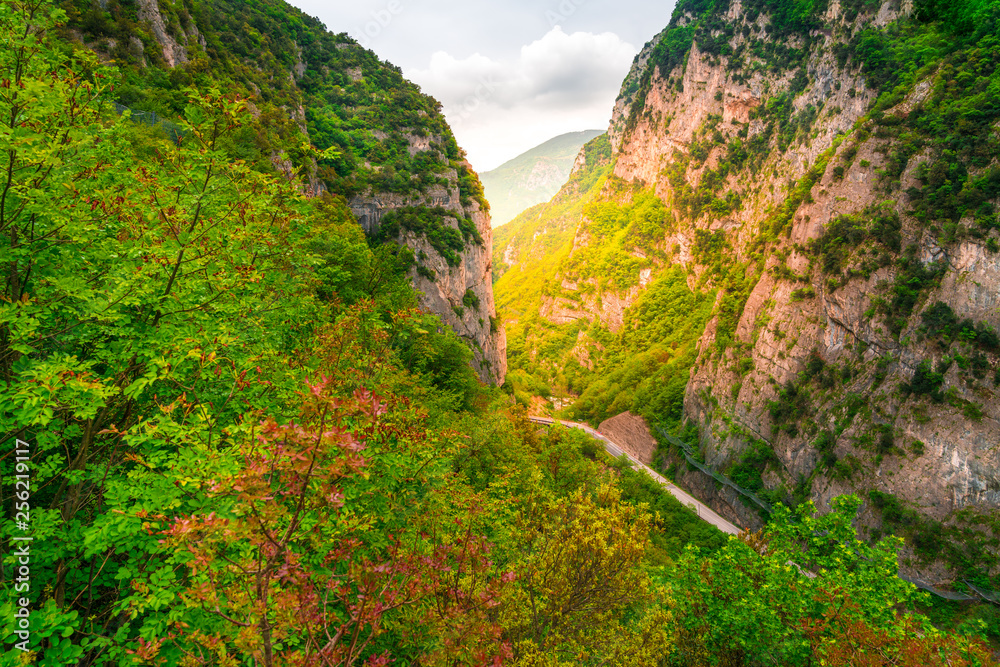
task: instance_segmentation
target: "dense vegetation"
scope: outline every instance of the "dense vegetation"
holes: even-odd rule
[[[683,270],[671,270],[663,273],[642,293],[628,312],[621,332],[615,337],[605,333],[607,343],[602,366],[593,373],[580,368],[570,379],[570,388],[578,390],[581,396],[571,409],[572,416],[597,423],[626,410],[645,416],[652,421],[664,421],[672,425],[679,423],[683,412],[683,397],[688,378],[688,372],[696,357],[695,344],[697,333],[703,330],[711,311],[711,297],[693,292],[688,288]]]
[[[433,248],[452,266],[459,265],[461,254],[469,242],[484,243],[472,220],[464,217],[457,217],[453,212],[441,207],[432,208],[407,206],[387,212],[383,217],[377,236],[381,239],[397,239],[403,230],[413,232],[424,236]],[[449,220],[456,220],[453,227]]]
[[[66,0],[62,4],[76,33],[65,30],[62,37],[72,39],[81,32],[87,44],[113,57],[120,68],[114,100],[131,109],[170,118],[184,112],[187,86],[235,91],[253,100],[246,111],[254,117],[225,139],[230,156],[253,163],[258,171],[273,173],[297,171],[310,177],[310,188],[321,187],[349,199],[361,193],[392,193],[423,203],[434,189],[457,182],[464,206],[476,200],[483,209],[488,207],[477,177],[468,167],[436,101],[403,78],[399,69],[384,62],[343,34],[331,34],[315,19],[277,0],[247,2],[159,3],[168,36],[182,46],[186,55],[172,67],[165,67],[163,51],[148,23],[139,19],[139,2]],[[426,149],[412,150],[414,140],[426,140]],[[309,143],[321,150],[317,153],[301,149]]]
[[[894,575],[899,541],[859,542],[852,524],[860,501],[846,496],[825,517],[780,512],[767,532],[728,539],[578,431],[538,430],[504,392],[482,386],[469,366],[472,352],[434,316],[419,312],[406,272],[415,258],[397,246],[365,237],[343,198],[371,174],[349,160],[368,155],[344,144],[299,145],[278,106],[298,93],[282,84],[293,43],[316,48],[307,59],[323,90],[323,57],[357,49],[342,38],[316,37],[317,28],[279,4],[164,5],[172,35],[187,34],[198,11],[237,29],[206,37],[212,60],[141,72],[124,52],[120,69],[102,63],[91,50],[66,42],[66,20],[124,44],[133,29],[156,66],[155,49],[129,2],[55,9],[41,0],[0,0],[0,68],[11,76],[0,87],[4,175],[0,179],[0,390],[3,480],[27,474],[30,501],[16,507],[5,482],[2,557],[4,665],[531,665],[852,664],[871,654],[899,664],[989,664],[985,647],[968,633],[944,635],[918,614],[896,615],[922,599]],[[642,308],[685,315],[672,326],[642,315],[608,350],[624,353],[657,339],[682,342],[707,314],[710,300],[690,291],[679,273],[655,282]],[[623,220],[613,211],[593,217],[623,231],[624,244],[643,244],[643,230],[663,222],[661,204],[640,192],[631,194]],[[432,210],[401,212],[399,228],[440,234],[448,242],[479,242]],[[669,409],[691,350],[671,343],[660,351],[670,390],[658,399]],[[130,91],[147,102],[171,125],[138,123],[113,104]],[[299,191],[313,161],[338,173],[323,175],[333,193],[307,200]],[[354,118],[361,138],[408,121],[370,108],[367,122]],[[598,188],[606,177],[607,141],[591,147],[599,167],[577,179],[582,191]],[[299,174],[279,175],[270,153],[292,149]],[[270,70],[278,83],[250,99],[241,95]],[[480,197],[472,173],[455,169],[464,196]],[[327,111],[349,117],[356,108],[328,100]],[[18,556],[24,536],[33,537],[29,566]],[[19,441],[29,447],[29,461],[14,460]],[[934,335],[953,330],[942,312]],[[260,49],[264,59],[256,70],[247,60]]]
[[[122,74],[56,39],[48,4],[0,3],[4,70],[15,74],[0,94],[6,130],[0,220],[5,280],[0,316],[4,443],[12,453],[15,437],[31,448],[29,464],[3,456],[4,480],[26,470],[31,498],[21,526],[5,511],[3,550],[5,664],[26,660],[34,664],[384,664],[391,659],[428,664],[531,663],[531,656],[592,655],[594,660],[670,650],[668,614],[640,563],[660,520],[707,546],[721,543],[688,511],[634,482],[619,489],[622,473],[574,435],[555,432],[542,439],[500,393],[480,386],[469,366],[470,351],[435,318],[414,311],[415,297],[391,246],[370,246],[341,198],[303,199],[292,185],[232,156],[232,142],[253,120],[240,97],[189,88],[183,114],[174,117],[184,140],[115,114],[112,87]],[[32,537],[29,587],[14,587],[15,535]],[[683,543],[663,535],[660,562],[677,555]],[[30,608],[29,634],[19,638],[15,608]],[[656,501],[658,517],[628,499]]]
[[[509,373],[507,381],[518,400],[528,406],[531,395],[546,397],[570,394],[579,396],[568,416],[598,422],[625,409],[673,424],[680,422],[686,376],[695,356],[694,342],[711,312],[710,296],[691,292],[681,271],[663,273],[643,291],[625,317],[625,325],[620,333],[613,333],[605,321],[582,319],[556,326],[537,314],[546,303],[577,311],[640,282],[640,272],[650,270],[669,257],[656,242],[677,223],[653,192],[635,189],[607,175],[610,165],[610,145],[603,135],[585,145],[586,166],[574,174],[564,191],[546,207],[528,209],[515,221],[497,230],[494,262],[500,263],[509,243],[518,250],[521,267],[504,273],[494,286],[507,323]],[[578,236],[584,235],[595,242],[569,252]],[[580,362],[579,349],[587,349],[587,358]]]

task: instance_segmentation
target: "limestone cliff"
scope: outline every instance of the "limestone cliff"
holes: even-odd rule
[[[367,233],[373,235],[379,232],[383,217],[388,213],[416,206],[431,205],[444,210],[443,221],[450,228],[459,230],[459,219],[471,220],[478,234],[478,240],[466,243],[458,262],[450,261],[422,234],[405,230],[397,239],[413,251],[417,259],[409,274],[418,293],[421,307],[440,316],[443,322],[468,343],[474,354],[473,365],[483,381],[492,384],[502,384],[507,370],[505,332],[496,317],[492,281],[492,252],[493,234],[488,210],[483,210],[479,201],[467,199],[463,204],[456,170],[448,170],[445,176],[447,185],[433,185],[426,193],[415,197],[388,193],[377,194],[369,192],[355,196],[350,202],[351,209]]]
[[[550,280],[538,314],[554,326],[584,320],[572,333],[608,345],[608,330],[623,340],[644,324],[634,305],[663,272],[683,267],[689,289],[715,299],[683,396],[683,417],[697,423],[705,462],[748,481],[773,500],[814,499],[822,509],[834,495],[856,491],[866,500],[862,522],[872,530],[895,531],[910,537],[908,567],[943,578],[942,553],[975,552],[984,570],[998,574],[988,538],[1000,505],[1000,374],[995,373],[1000,361],[1000,246],[996,213],[1000,170],[995,163],[995,114],[963,129],[940,120],[947,103],[975,94],[973,87],[948,83],[974,53],[956,50],[946,66],[929,58],[905,77],[888,55],[893,38],[933,29],[913,19],[909,2],[861,3],[835,0],[808,17],[777,16],[784,4],[759,0],[734,0],[697,9],[699,3],[680,3],[670,26],[642,50],[624,84],[609,131],[615,168],[599,199],[624,207],[634,205],[638,192],[652,190],[665,208],[654,235],[638,236],[636,219],[622,232],[604,222],[610,216],[595,206],[576,219],[576,232]],[[679,474],[723,513],[747,525],[760,525],[757,510],[682,467]],[[613,242],[621,249],[605,270],[628,267],[632,275],[616,284],[596,274],[581,282],[576,256],[596,257]],[[572,387],[578,384],[567,355],[549,366]],[[586,390],[576,408],[596,415],[593,403],[616,395]],[[514,233],[504,255],[513,261],[532,244]],[[529,336],[526,355],[538,366],[538,346]],[[620,357],[594,369],[607,376]],[[612,405],[629,410],[628,397],[619,394]],[[963,529],[977,535],[954,547]]]
[[[188,48],[195,43],[204,48],[205,40],[194,23],[189,23],[186,31],[183,26],[169,26],[175,29],[170,31],[161,13],[158,0],[138,0],[138,21],[148,26],[162,50],[162,57],[167,66],[172,67],[189,62]]]
[[[935,519],[944,520],[966,506],[992,512],[1000,505],[1000,449],[996,448],[1000,412],[995,380],[951,364],[939,390],[951,395],[950,404],[920,398],[899,388],[911,384],[923,361],[939,365],[945,356],[984,354],[988,367],[996,367],[996,348],[981,352],[971,343],[944,350],[923,331],[919,312],[932,304],[946,303],[958,318],[997,328],[1000,287],[1000,255],[987,249],[988,238],[965,238],[942,245],[938,234],[913,220],[907,190],[916,186],[925,155],[914,156],[887,189],[881,185],[896,142],[873,123],[874,133],[850,130],[869,113],[876,95],[856,69],[838,67],[832,46],[861,26],[846,23],[835,2],[822,18],[829,28],[811,43],[803,66],[809,81],[793,101],[793,115],[817,110],[807,138],[784,153],[772,150],[757,170],[757,183],[732,175],[726,185],[742,195],[742,209],[723,218],[701,215],[685,234],[690,238],[696,229],[724,230],[738,257],[749,259],[755,235],[788,197],[785,184],[809,177],[807,196],[789,206],[790,227],[767,260],[738,320],[733,345],[719,352],[716,317],[702,336],[701,353],[685,395],[685,414],[701,422],[706,459],[722,468],[753,439],[765,440],[778,456],[770,483],[793,485],[802,478],[811,480],[811,496],[822,503],[835,495],[857,489],[875,489],[908,501]],[[684,66],[669,72],[653,71],[641,116],[622,142],[615,174],[651,184],[666,201],[676,201],[679,193],[662,174],[666,165],[689,153],[700,129],[715,116],[724,141],[710,149],[702,167],[687,169],[686,180],[694,183],[725,157],[728,142],[743,132],[750,143],[765,130],[765,121],[750,116],[767,98],[767,92],[789,87],[797,71],[746,75],[727,66],[726,59],[703,54],[695,41]],[[886,248],[870,248],[887,258],[832,281],[806,249],[838,216],[859,215],[869,220],[881,201],[901,221],[901,248],[912,247],[922,267],[939,267],[941,276],[922,292],[897,330],[876,313],[904,272]],[[804,411],[806,425],[780,429],[780,405],[812,360],[840,369],[836,389],[821,386],[807,399],[812,405]],[[924,101],[932,82],[930,77],[883,114],[902,120]],[[834,436],[828,452],[853,466],[822,469],[823,452],[814,444],[823,433]],[[859,396],[866,406],[845,425],[850,396]],[[886,4],[870,20],[883,25],[898,17]],[[730,5],[727,21],[737,21],[744,11],[737,1]],[[738,35],[729,42],[737,49],[743,38]],[[873,430],[886,437],[872,443]]]

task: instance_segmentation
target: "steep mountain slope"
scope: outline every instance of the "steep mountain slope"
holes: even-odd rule
[[[441,114],[439,104],[401,76],[399,69],[378,59],[344,34],[332,35],[316,20],[277,0],[248,3],[217,1],[194,4],[141,0],[135,3],[79,0],[65,3],[70,21],[66,37],[113,59],[122,68],[123,79],[118,88],[118,102],[136,112],[152,112],[169,121],[183,112],[185,86],[214,87],[245,96],[256,122],[233,143],[233,156],[253,162],[260,169],[296,180],[301,190],[316,196],[326,192],[347,203],[368,234],[409,248],[402,261],[411,265],[407,273],[421,294],[420,305],[438,316],[473,348],[476,368],[485,382],[501,382],[505,372],[504,336],[495,323],[490,260],[491,226],[482,187]],[[314,159],[303,147],[311,144],[323,152]],[[396,223],[380,233],[384,215]]]
[[[547,201],[557,193],[568,177],[581,147],[588,141],[601,134],[601,130],[586,130],[557,136],[506,162],[495,169],[480,174],[487,199],[490,203],[493,225],[497,227],[507,223],[528,207]]]
[[[995,124],[1000,115],[995,13],[986,2],[952,5],[849,2],[798,4],[759,0],[680,3],[668,28],[642,50],[623,86],[609,132],[614,168],[590,205],[546,226],[573,238],[559,253],[533,258],[530,271],[546,265],[537,310],[508,289],[546,230],[509,231],[494,255],[512,265],[497,284],[498,301],[529,325],[511,336],[511,375],[528,390],[579,395],[568,414],[596,421],[629,408],[654,423],[677,428],[686,420],[688,440],[698,439],[704,460],[772,501],[814,498],[821,504],[850,489],[865,493],[864,523],[874,531],[894,531],[909,538],[910,567],[943,578],[935,563],[964,576],[996,575],[997,509],[1000,505],[1000,403],[998,393],[1000,258],[995,204],[1000,193]],[[677,473],[725,512],[752,526],[760,519],[730,490],[682,469]],[[698,320],[698,295],[712,303],[708,316]],[[698,351],[679,363],[687,345]]]

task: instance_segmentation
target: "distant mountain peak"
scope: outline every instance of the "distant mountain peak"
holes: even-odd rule
[[[503,225],[531,206],[548,201],[566,181],[582,146],[593,138],[602,134],[602,130],[585,130],[559,135],[506,162],[493,170],[481,173],[480,178],[491,206],[493,226]]]

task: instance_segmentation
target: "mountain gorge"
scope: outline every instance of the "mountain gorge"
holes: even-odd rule
[[[949,283],[963,246],[995,250],[992,114],[992,34],[937,14],[893,24],[898,10],[858,5],[841,21],[834,6],[681,4],[670,27],[643,50],[622,90],[612,130],[585,143],[561,192],[492,234],[484,191],[435,101],[371,51],[279,0],[0,0],[0,575],[4,665],[111,667],[148,665],[272,667],[754,665],[996,665],[1000,612],[985,593],[977,605],[932,599],[897,574],[900,568],[945,566],[954,586],[991,588],[989,494],[941,519],[895,495],[893,465],[944,461],[930,435],[921,450],[901,434],[907,424],[963,424],[970,435],[994,415],[995,318],[959,302],[983,277]],[[672,443],[701,442],[704,457],[771,502],[762,529],[728,536],[582,430],[536,421],[547,397],[594,424],[616,414],[619,434],[653,426],[672,475],[749,523],[760,518],[685,467]],[[855,35],[830,61],[851,77],[864,115],[825,131],[821,112],[809,59],[840,29]],[[890,193],[871,202],[862,197],[816,230],[802,212],[825,201],[818,184]],[[934,130],[892,113],[924,79],[933,84],[922,108],[949,119]],[[854,170],[882,164],[877,141],[900,148],[900,187]],[[814,327],[837,297],[844,338],[825,339]],[[723,62],[735,73],[724,91],[705,92],[689,76],[721,75]],[[950,63],[948,78],[912,65],[907,58]],[[808,460],[807,440],[822,457],[807,477],[793,478]],[[993,28],[982,7],[957,12]],[[764,39],[770,24],[795,28]],[[835,478],[848,493],[827,499]]]
[[[1000,504],[998,432],[998,315],[997,122],[995,27],[989,6],[845,2],[797,4],[732,1],[680,3],[669,26],[642,50],[622,88],[607,137],[594,140],[582,154],[587,160],[550,204],[528,210],[496,237],[497,299],[508,327],[512,387],[526,404],[545,397],[571,417],[596,423],[627,410],[696,444],[703,461],[772,503],[812,498],[820,505],[849,490],[867,498],[861,519],[873,535],[891,531],[908,537],[906,568],[934,579],[996,576],[997,509]],[[743,525],[760,526],[759,508],[685,464],[682,451],[663,440],[661,451],[680,481]]]

